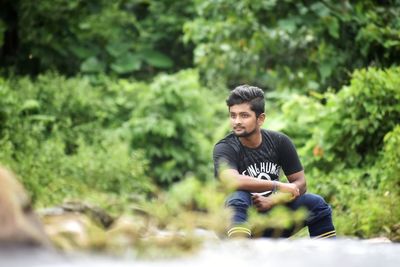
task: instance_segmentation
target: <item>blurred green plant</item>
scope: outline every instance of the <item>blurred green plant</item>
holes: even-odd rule
[[[323,172],[313,169],[309,174],[309,187],[319,192],[325,196],[334,207],[334,220],[338,231],[341,235],[356,236],[363,238],[367,238],[377,236],[386,236],[394,241],[400,241],[399,223],[400,213],[398,209],[394,208],[400,200],[400,195],[399,162],[400,126],[396,126],[394,130],[386,134],[384,146],[380,152],[375,164],[361,168],[354,169],[337,169],[329,173]]]
[[[8,165],[23,177],[25,184],[32,193],[34,200],[37,205],[61,202],[67,196],[89,195],[88,190],[121,194],[139,193],[148,195],[155,189],[154,184],[168,186],[174,182],[195,174],[203,180],[213,179],[213,169],[211,159],[211,150],[216,137],[215,130],[219,128],[222,111],[226,109],[222,99],[216,94],[200,86],[197,73],[193,70],[186,70],[173,75],[161,75],[150,84],[141,83],[122,79],[116,80],[105,76],[68,78],[54,73],[50,73],[38,76],[35,80],[25,77],[0,80],[0,142],[1,146],[0,161]],[[46,195],[48,189],[58,193]]]
[[[370,66],[385,67],[399,64],[399,15],[400,6],[398,1],[386,1],[382,2],[370,1],[301,1],[259,1],[245,0],[237,2],[226,0],[217,1],[207,0],[197,0],[195,4],[197,15],[184,25],[185,40],[193,42],[196,46],[194,51],[195,63],[200,70],[202,80],[208,85],[225,87],[227,85],[231,87],[244,83],[256,84],[265,89],[279,90],[290,89],[302,92],[313,90],[322,91],[329,87],[339,88],[348,82],[350,74],[356,69]]]
[[[0,44],[4,51],[0,55],[0,65],[12,68],[15,73],[36,75],[44,71],[56,70],[68,75],[73,75],[81,72],[91,74],[104,72],[119,76],[135,75],[146,78],[155,74],[160,71],[169,70],[191,66],[192,47],[182,43],[182,24],[193,16],[193,6],[189,3],[177,1],[155,1],[119,0],[115,1],[45,0],[35,3],[26,0],[18,1],[5,1],[2,5],[0,13]]]
[[[132,133],[132,149],[142,149],[149,160],[149,173],[159,185],[167,186],[174,182],[182,179],[191,173],[195,173],[197,177],[205,180],[213,176],[212,166],[210,160],[214,130],[220,122],[220,116],[216,112],[223,101],[215,94],[199,85],[197,72],[193,70],[186,70],[173,75],[160,75],[151,83],[147,89],[140,92],[137,104],[131,115],[130,126]]]
[[[374,164],[383,145],[383,137],[399,123],[400,111],[400,68],[395,67],[383,70],[372,68],[365,70],[358,70],[353,73],[350,85],[343,87],[337,94],[330,91],[324,94],[311,93],[309,97],[296,95],[284,98],[286,102],[282,105],[282,112],[272,120],[271,126],[283,131],[294,139],[306,167],[317,167],[322,170],[329,171],[335,168],[351,168],[363,166],[367,164]]]
[[[36,206],[59,204],[66,198],[84,197],[105,193],[126,195],[131,194],[149,194],[154,188],[152,182],[146,174],[148,165],[143,153],[139,151],[132,151],[129,147],[129,131],[122,126],[129,117],[125,112],[130,109],[137,90],[143,87],[140,83],[129,83],[123,80],[114,82],[104,77],[98,80],[96,85],[92,84],[88,78],[77,77],[68,79],[59,75],[50,73],[40,76],[34,81],[28,78],[0,79],[0,163],[7,165],[19,174],[32,196]]]
[[[266,90],[324,91],[329,87],[337,89],[348,83],[350,75],[355,69],[370,67],[386,67],[397,65],[399,60],[399,14],[400,5],[397,0],[383,1],[309,1],[243,0],[238,2],[202,0],[181,1],[169,0],[118,0],[114,1],[44,0],[37,3],[27,0],[14,1],[4,0],[0,12],[0,64],[2,73],[30,74],[35,75],[50,70],[56,70],[66,75],[106,73],[118,77],[134,76],[143,79],[149,79],[164,71],[172,72],[195,66],[199,68],[202,83],[211,88],[223,89],[245,83],[259,85]]]

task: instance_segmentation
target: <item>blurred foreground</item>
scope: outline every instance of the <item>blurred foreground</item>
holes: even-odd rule
[[[347,238],[332,240],[291,239],[257,239],[227,240],[222,238],[228,213],[221,210],[224,194],[212,185],[193,195],[202,196],[198,200],[177,198],[176,196],[188,191],[188,187],[191,183],[184,184],[152,203],[143,202],[129,215],[124,215],[114,218],[96,207],[85,203],[71,202],[39,212],[40,221],[30,219],[35,216],[23,188],[11,172],[0,167],[0,188],[7,189],[0,196],[0,266],[85,266],[89,264],[99,266],[167,266],[203,266],[207,264],[223,263],[232,266],[276,264],[283,266],[293,265],[300,266],[336,266],[340,265],[351,266],[400,266],[400,245],[385,238],[381,239],[359,240]],[[263,223],[270,223],[276,221],[283,225],[296,222],[295,217],[282,213],[278,216],[258,218],[254,216],[253,227],[264,227]],[[200,201],[214,199],[211,206],[209,201]],[[52,242],[48,243],[47,236]]]
[[[359,241],[350,239],[322,240],[299,239],[295,240],[264,239],[248,240],[243,240],[221,241],[213,241],[204,243],[202,249],[195,253],[183,257],[160,260],[140,259],[133,256],[115,257],[92,254],[60,254],[41,249],[0,249],[0,266],[68,266],[111,266],[115,267],[122,266],[174,266],[204,266],[222,264],[226,266],[278,266],[282,267],[289,266],[350,266],[354,267],[361,266],[365,267],[374,266],[400,266],[400,245],[395,243]]]

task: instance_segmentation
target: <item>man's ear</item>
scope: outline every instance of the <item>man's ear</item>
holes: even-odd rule
[[[260,128],[263,124],[266,118],[266,117],[265,113],[262,113],[258,116],[257,121],[258,126],[260,126]]]

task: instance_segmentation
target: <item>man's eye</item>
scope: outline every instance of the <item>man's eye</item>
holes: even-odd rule
[[[236,118],[236,115],[235,114],[231,114],[230,117],[232,118]]]
[[[242,118],[248,118],[249,116],[249,114],[242,114],[242,116],[241,114]]]

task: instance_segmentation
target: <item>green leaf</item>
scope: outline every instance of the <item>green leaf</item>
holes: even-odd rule
[[[312,4],[310,8],[316,13],[321,17],[325,17],[329,15],[330,13],[330,11],[328,7],[324,4],[320,2],[319,2]]]
[[[160,68],[171,68],[174,64],[172,60],[166,55],[160,52],[151,50],[144,50],[139,53],[140,55],[149,65]]]
[[[278,24],[281,29],[285,30],[290,33],[294,32],[296,29],[296,21],[293,19],[281,19],[283,20],[279,20]]]
[[[92,57],[93,57],[95,52],[93,50],[78,44],[79,45],[73,45],[69,46],[69,50],[76,56],[81,59],[86,59]]]
[[[385,48],[396,47],[400,47],[400,41],[396,40],[387,40],[389,41],[385,41],[383,44],[383,45]]]
[[[321,77],[321,79],[324,80],[332,73],[333,67],[332,69],[332,64],[329,62],[321,62],[319,68],[318,67]]]
[[[98,60],[97,57],[91,57],[87,59],[81,64],[81,70],[82,72],[91,73],[95,73],[104,71],[105,67],[103,63]]]
[[[37,100],[33,99],[29,99],[27,100],[23,103],[23,104],[21,108],[21,111],[26,111],[39,110],[40,106],[40,104]]]
[[[132,46],[131,43],[117,42],[119,43],[112,43],[107,45],[106,48],[107,52],[112,56],[116,58],[117,58],[127,53],[131,47]]]
[[[111,69],[117,73],[120,74],[124,74],[132,72],[140,69],[141,67],[141,61],[140,57],[134,54],[128,52],[128,53],[117,58],[115,62],[111,65]]]
[[[329,34],[336,39],[340,38],[339,37],[339,25],[338,20],[334,17],[329,17],[327,25],[328,27]]]

